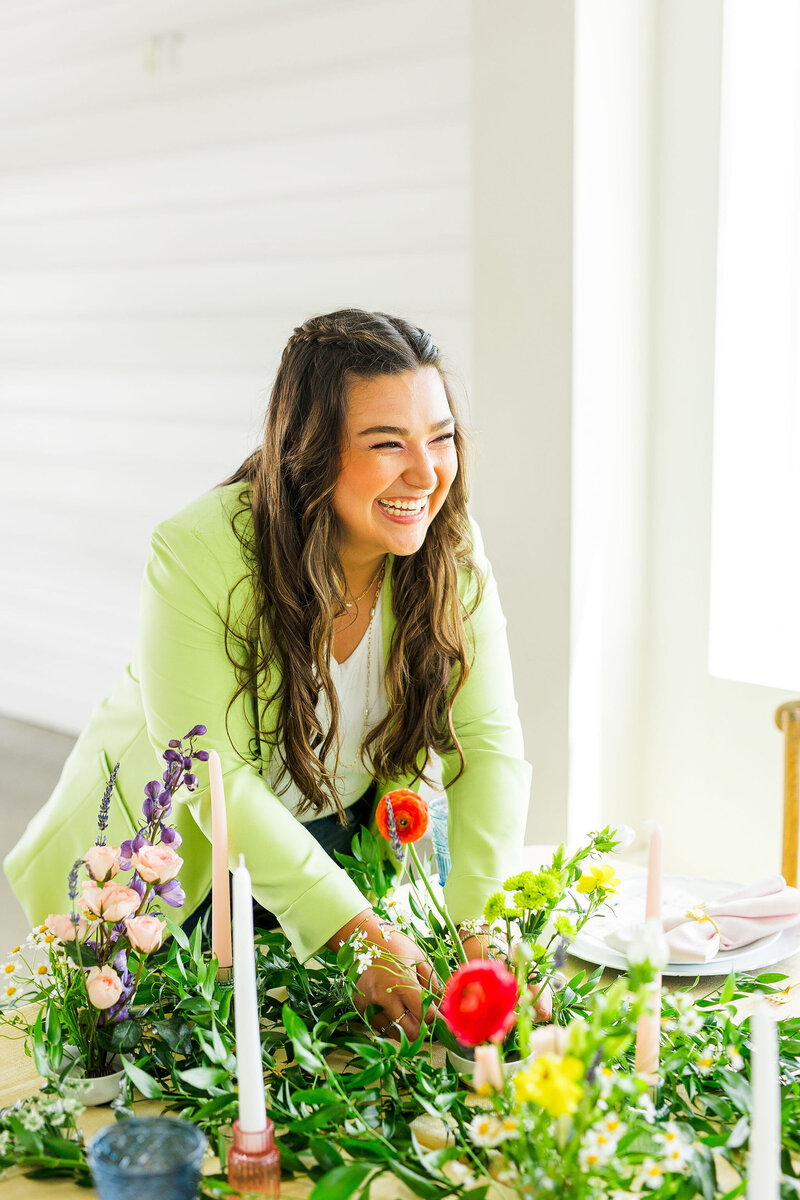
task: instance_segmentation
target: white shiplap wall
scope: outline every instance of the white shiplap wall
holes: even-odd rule
[[[136,624],[139,583],[152,525],[231,472],[255,442],[280,350],[294,325],[313,313],[350,305],[398,312],[428,327],[453,362],[469,374],[470,277],[468,84],[470,7],[462,0],[136,0],[0,0],[0,712],[76,732],[129,656]]]

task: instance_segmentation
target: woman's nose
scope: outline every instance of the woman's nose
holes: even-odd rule
[[[403,474],[406,481],[411,485],[417,488],[428,490],[432,489],[437,483],[437,477],[433,461],[426,448],[421,448],[415,453],[412,461],[407,467]]]

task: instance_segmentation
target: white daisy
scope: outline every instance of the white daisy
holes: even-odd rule
[[[673,1121],[667,1121],[661,1125],[659,1129],[653,1133],[653,1138],[656,1143],[668,1149],[683,1143],[684,1139],[683,1135],[677,1123]]]
[[[667,1171],[683,1171],[685,1168],[692,1154],[692,1148],[690,1144],[685,1141],[681,1141],[672,1145],[666,1152],[662,1161],[663,1168]]]
[[[16,973],[18,969],[18,964],[11,961],[8,961],[0,964],[0,978],[7,980],[12,978]]]
[[[640,1186],[656,1189],[664,1182],[664,1172],[661,1165],[653,1159],[647,1159],[642,1163],[638,1179]]]
[[[744,1069],[744,1059],[734,1045],[727,1045],[726,1050],[729,1065],[733,1071],[738,1071]]]
[[[19,986],[12,984],[4,984],[0,990],[0,995],[4,999],[13,999],[19,992]]]
[[[683,1033],[689,1036],[693,1036],[699,1033],[702,1029],[704,1025],[704,1018],[696,1008],[689,1008],[681,1014],[678,1020],[678,1029]]]
[[[708,1075],[713,1071],[717,1063],[718,1058],[718,1054],[715,1048],[711,1046],[706,1046],[700,1053],[695,1061],[698,1072],[703,1075]]]
[[[510,1138],[519,1136],[519,1129],[516,1121],[510,1118],[502,1119],[493,1113],[483,1113],[475,1116],[468,1126],[468,1134],[473,1144],[486,1147],[495,1147]]]
[[[0,1157],[4,1156],[9,1152],[11,1140],[11,1133],[7,1130],[0,1130]]]
[[[611,1093],[614,1087],[616,1080],[616,1074],[609,1066],[604,1066],[598,1070],[596,1077],[600,1085],[600,1095],[607,1098]]]
[[[597,1131],[607,1137],[616,1141],[624,1134],[626,1127],[619,1114],[611,1110],[606,1115],[595,1127]]]

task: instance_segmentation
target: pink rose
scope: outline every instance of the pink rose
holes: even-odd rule
[[[44,922],[49,932],[63,942],[74,941],[76,934],[76,928],[72,921],[71,916],[67,914],[49,914]],[[78,922],[77,931],[79,938],[82,939],[86,931],[87,923],[84,917],[80,917]]]
[[[125,922],[127,934],[132,947],[143,954],[148,954],[160,947],[166,930],[166,922],[153,915],[147,914],[131,918]]]
[[[107,881],[102,887],[88,880],[82,883],[83,903],[91,912],[107,921],[117,922],[135,914],[141,902],[141,897],[134,889]]]
[[[111,1008],[118,1000],[122,992],[122,982],[116,971],[108,965],[102,968],[95,966],[90,968],[86,978],[86,990],[90,1003],[96,1007],[103,1010]]]
[[[138,852],[132,855],[132,862],[141,879],[150,883],[166,883],[175,878],[183,864],[183,859],[167,845],[143,845]]]
[[[114,876],[119,869],[120,847],[93,845],[82,859],[93,879],[97,881],[102,882]]]
[[[103,889],[102,916],[106,921],[119,922],[133,915],[140,906],[141,898],[138,892],[127,886],[106,883]]]

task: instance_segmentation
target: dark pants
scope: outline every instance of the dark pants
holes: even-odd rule
[[[350,854],[352,838],[370,821],[375,797],[375,787],[372,783],[365,793],[351,806],[345,810],[346,824],[341,824],[335,815],[321,817],[306,823],[305,827],[335,862],[335,852]],[[211,891],[206,896],[182,925],[184,932],[190,934],[199,922],[203,922],[205,933],[211,908]],[[273,929],[279,926],[278,918],[253,899],[254,927],[264,929]]]

